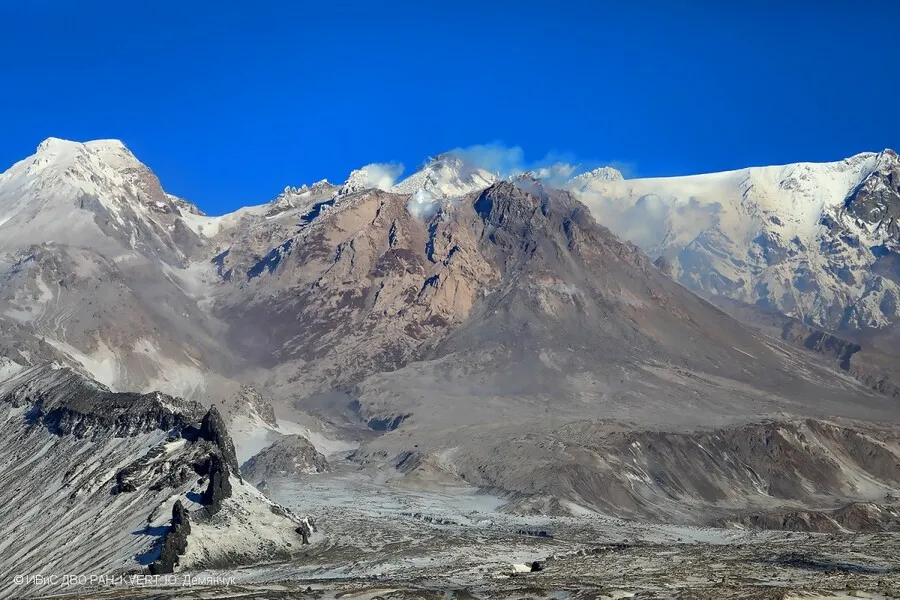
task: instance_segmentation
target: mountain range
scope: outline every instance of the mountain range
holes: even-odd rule
[[[302,480],[335,467],[387,474],[412,487],[473,485],[503,499],[505,511],[576,515],[590,512],[693,525],[776,522],[772,514],[789,509],[823,511],[857,502],[881,502],[900,487],[895,437],[900,287],[900,159],[890,149],[823,164],[806,163],[686,177],[628,180],[609,166],[552,183],[536,171],[509,176],[492,172],[456,153],[439,154],[399,183],[384,165],[362,166],[339,185],[324,181],[285,189],[274,200],[215,217],[164,191],[157,177],[118,140],[78,143],[50,138],[0,176],[0,399],[4,471],[0,505],[4,510],[2,564],[11,572],[40,556],[44,567],[127,570],[201,568],[295,556],[319,535],[309,520],[277,504],[280,472]],[[123,524],[60,546],[58,539],[97,520]],[[46,526],[22,528],[23,518]]]

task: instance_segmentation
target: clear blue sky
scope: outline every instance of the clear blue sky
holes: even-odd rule
[[[75,139],[120,138],[161,177],[164,187],[214,213],[270,199],[282,188],[324,178],[341,182],[349,170],[369,162],[402,161],[409,168],[442,150],[494,141],[521,146],[530,161],[555,151],[592,163],[611,161],[628,164],[638,176],[682,174],[803,160],[829,160],[900,145],[900,122],[896,108],[900,92],[900,1],[843,1],[656,2],[544,1],[351,2],[156,0],[152,2],[33,0],[0,0],[0,167],[27,156],[45,136]]]

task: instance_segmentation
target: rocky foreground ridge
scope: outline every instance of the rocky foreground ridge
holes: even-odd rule
[[[233,442],[218,410],[156,392],[148,394],[116,393],[66,367],[48,365],[21,369],[0,385],[0,447],[5,465],[0,476],[0,513],[9,516],[1,524],[0,553],[8,573],[30,573],[42,568],[83,573],[171,573],[183,567],[252,562],[263,556],[292,556],[312,535],[311,523],[272,503],[240,478]],[[6,580],[0,581],[0,593],[11,591]]]

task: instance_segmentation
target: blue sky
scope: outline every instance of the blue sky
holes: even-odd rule
[[[835,160],[861,151],[900,146],[900,123],[895,108],[900,90],[900,2],[779,1],[729,2],[506,2],[213,2],[190,0],[132,3],[119,1],[3,0],[0,9],[0,77],[0,164],[2,168],[27,155],[48,135],[73,139],[120,138],[159,175],[168,191],[192,200],[212,214],[268,200],[284,187],[326,178],[341,182],[350,169],[372,162],[398,161],[413,169],[428,156],[452,148],[494,142],[520,147],[530,162],[550,153],[593,165],[610,162],[628,165],[635,176],[675,175],[805,160]]]

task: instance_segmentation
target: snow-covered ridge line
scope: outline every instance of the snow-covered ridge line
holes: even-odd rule
[[[865,152],[840,161],[757,167],[700,175],[638,179],[580,176],[570,181],[567,187],[619,236],[634,241],[653,257],[662,256],[673,266],[673,274],[689,288],[705,294],[722,295],[749,303],[758,303],[826,329],[884,327],[899,320],[900,288],[890,266],[900,250],[900,161],[893,150]]]

